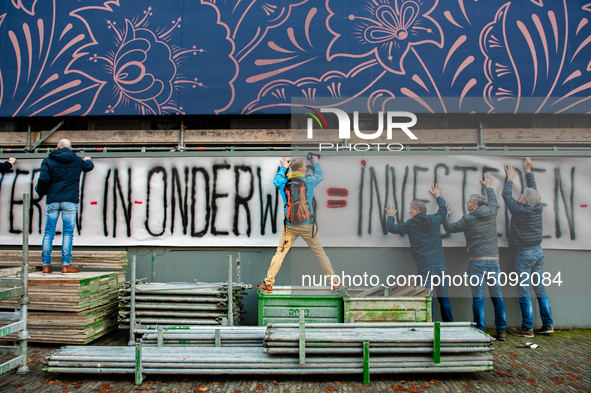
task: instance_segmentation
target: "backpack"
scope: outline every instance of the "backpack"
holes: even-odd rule
[[[286,197],[286,211],[285,220],[294,226],[302,223],[311,219],[311,215],[308,202],[306,197],[307,189],[305,182],[300,178],[291,178],[285,183],[284,190]]]
[[[284,190],[286,197],[286,213],[284,221],[284,229],[286,226],[286,221],[293,225],[297,225],[309,220],[312,225],[312,238],[314,238],[318,228],[315,222],[315,216],[310,211],[310,204],[307,200],[307,187],[302,178],[291,178],[285,183]]]

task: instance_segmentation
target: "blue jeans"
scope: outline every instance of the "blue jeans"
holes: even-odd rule
[[[42,243],[42,260],[44,266],[51,266],[51,253],[56,230],[56,225],[61,211],[62,216],[63,229],[62,238],[62,266],[69,266],[71,263],[72,254],[71,256],[74,231],[76,220],[77,204],[70,202],[55,202],[47,205],[46,210],[46,223],[44,235]]]
[[[448,288],[446,282],[442,277],[446,275],[446,267],[444,263],[427,266],[417,266],[417,274],[421,276],[425,281],[424,286],[431,289],[431,276],[436,275],[441,278],[441,285],[433,287],[440,305],[440,309],[443,322],[453,322],[451,306],[448,296]],[[433,301],[432,303],[432,315],[433,313]]]
[[[473,299],[472,308],[474,321],[478,329],[484,331],[485,323],[484,300],[484,286],[487,285],[492,302],[494,306],[495,318],[495,325],[497,333],[505,331],[507,327],[505,305],[502,296],[500,284],[498,282],[498,276],[500,272],[498,257],[487,259],[471,259],[467,272],[469,279]],[[494,286],[487,283],[492,283],[494,277]],[[478,278],[478,283],[475,279]]]
[[[542,281],[544,258],[540,245],[536,247],[530,247],[517,250],[515,261],[515,270],[519,276],[519,282],[517,288],[519,301],[523,318],[522,327],[523,330],[532,330],[534,325],[532,305],[530,295],[530,281],[532,274],[536,273],[540,276],[534,279],[534,282],[539,282],[537,286],[532,285],[534,291],[538,300],[541,318],[543,325],[548,327],[553,326],[553,321],[551,317],[551,311],[547,293]]]

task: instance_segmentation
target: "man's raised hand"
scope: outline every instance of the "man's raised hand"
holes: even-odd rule
[[[493,179],[491,174],[490,173],[486,173],[488,174],[485,174],[485,179],[484,181],[480,180],[481,184],[485,187],[487,188],[491,188]]]
[[[394,217],[397,212],[397,209],[392,205],[388,205],[386,209],[387,215],[390,216]]]
[[[429,190],[429,194],[430,193],[436,198],[440,197],[442,188],[437,184],[433,185],[432,186],[432,190]]]
[[[507,165],[509,166],[505,167],[505,170],[507,174],[507,180],[512,181],[516,175],[516,173],[515,169],[513,165]]]

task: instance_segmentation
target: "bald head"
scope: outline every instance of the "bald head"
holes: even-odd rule
[[[67,139],[61,139],[58,143],[58,149],[61,148],[66,148],[71,149],[71,141]]]

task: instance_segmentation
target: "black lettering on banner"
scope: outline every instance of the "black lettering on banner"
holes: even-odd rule
[[[477,171],[477,167],[473,166],[455,166],[452,168],[456,171],[462,171],[463,173],[462,188],[462,208],[465,216],[469,213],[466,208],[466,201],[467,203],[466,196],[467,174],[468,171]]]
[[[30,173],[30,171],[25,171],[16,169],[11,191],[10,209],[9,220],[10,227],[9,232],[11,233],[18,234],[22,233],[22,230],[16,229],[14,227],[14,205],[23,205],[23,200],[16,200],[15,195],[16,183],[19,175],[26,175]]]
[[[79,235],[81,234],[82,226],[82,221],[84,206],[84,193],[86,176],[87,172],[82,172],[82,176],[81,177],[79,194],[80,196],[80,200],[78,208],[76,212],[76,217],[75,221],[78,234]]]
[[[104,191],[103,202],[103,228],[104,236],[106,237],[108,236],[107,221],[108,203],[109,181],[111,173],[111,169],[109,169],[106,176],[105,181]]]
[[[401,202],[399,206],[401,207],[398,212],[397,215],[398,222],[401,223],[405,221],[404,216],[404,207],[405,203],[406,187],[408,182],[409,172],[410,171],[407,165],[405,169],[405,174],[403,178],[403,182],[401,190]],[[396,178],[394,169],[392,166],[391,170],[393,186],[394,200],[395,206],[398,206],[396,194]],[[401,233],[400,236],[404,236]]]
[[[116,237],[117,217],[117,200],[119,196],[123,209],[124,216],[126,224],[127,232],[127,237],[131,237],[131,227],[132,207],[133,205],[131,200],[132,188],[132,175],[131,168],[128,168],[127,175],[128,173],[127,205],[127,207],[121,186],[119,178],[119,173],[117,168],[114,172],[113,187],[113,237]]]
[[[386,165],[385,177],[386,183],[386,190],[385,201],[384,205],[382,205],[380,192],[379,189],[374,168],[372,167],[369,168],[370,176],[370,200],[369,213],[368,234],[372,234],[372,218],[374,194],[374,188],[376,194],[377,200],[378,208],[377,208],[379,216],[383,234],[385,235],[387,234],[386,213],[385,209],[387,205],[389,189],[389,176],[388,172],[389,165]]]
[[[223,164],[213,165],[213,182],[212,205],[212,210],[211,231],[212,235],[227,235],[230,233],[226,231],[218,231],[216,227],[217,205],[217,199],[221,198],[225,198],[229,196],[229,194],[221,194],[217,193],[217,186],[218,170],[228,170],[232,167],[229,164],[225,163]]]
[[[445,170],[445,175],[448,176],[450,171],[448,166],[446,164],[440,163],[441,164],[437,164],[434,168],[434,184],[438,184],[439,182],[438,175],[438,171],[440,168],[444,168]]]
[[[40,202],[43,198],[38,195],[34,190],[35,178],[36,174],[40,173],[41,169],[37,168],[32,171],[31,175],[30,196],[30,212],[29,229],[29,233],[32,234],[33,232],[33,225],[32,225],[34,217],[34,208],[37,208],[38,212],[38,233],[41,234],[42,232],[42,222],[43,214]],[[36,193],[37,197],[34,196]]]
[[[365,169],[365,165],[362,165],[361,169],[361,173],[359,191],[359,195],[358,216],[358,236],[362,236],[362,232],[363,210],[363,195],[364,181]]]
[[[167,182],[167,173],[164,167],[160,166],[152,169],[148,172],[147,179],[147,194],[146,213],[146,217],[145,226],[147,231],[153,236],[162,236],[166,230],[167,214],[167,210],[168,206],[167,201],[167,189],[168,191]],[[149,224],[150,204],[151,178],[157,173],[162,173],[163,191],[163,203],[162,208],[164,216],[162,224],[162,229],[160,233],[156,233],[152,231]]]
[[[244,207],[246,213],[247,225],[247,236],[250,237],[251,231],[251,216],[248,204],[254,193],[254,178],[251,167],[243,165],[234,167],[235,177],[235,188],[234,209],[233,232],[237,237],[239,234],[238,225],[240,206]],[[239,190],[241,172],[248,172],[250,176],[248,194],[245,196],[240,195]]]
[[[277,216],[279,196],[279,190],[275,186],[275,205],[273,209],[273,197],[269,194],[266,195],[266,203],[263,208],[263,196],[261,174],[261,168],[257,166],[256,174],[257,172],[258,185],[260,208],[261,215],[260,218],[260,227],[261,235],[265,235],[265,231],[266,227],[267,217],[270,217],[271,227],[273,234],[277,233]]]
[[[414,180],[413,181],[413,200],[416,200],[417,198],[416,194],[417,190],[417,184],[418,172],[428,172],[428,168],[418,166],[414,166],[413,169]],[[427,204],[431,201],[424,199],[420,200]]]
[[[561,175],[560,168],[554,168],[555,182],[555,188],[554,186],[555,193],[554,200],[555,222],[556,238],[560,238],[562,235],[560,224],[560,211],[559,200],[562,199],[564,206],[568,224],[570,233],[570,239],[574,241],[576,237],[575,228],[574,199],[575,188],[574,174],[575,176],[575,167],[572,167],[571,174],[571,187],[570,198],[567,196]]]
[[[180,177],[177,169],[173,167],[172,171],[171,210],[171,234],[174,233],[176,210],[176,199],[175,195],[178,195],[179,201],[179,207],[183,229],[183,234],[187,234],[187,228],[189,219],[188,216],[188,200],[189,168],[185,167],[185,177],[184,198],[182,191]]]
[[[207,233],[209,226],[211,210],[210,205],[210,194],[209,175],[207,171],[203,168],[199,167],[193,167],[191,173],[192,178],[191,183],[191,237],[202,237]],[[204,228],[197,232],[195,226],[196,214],[196,195],[197,177],[197,173],[201,173],[203,177],[205,186],[205,194],[206,202],[205,200],[206,212]]]

